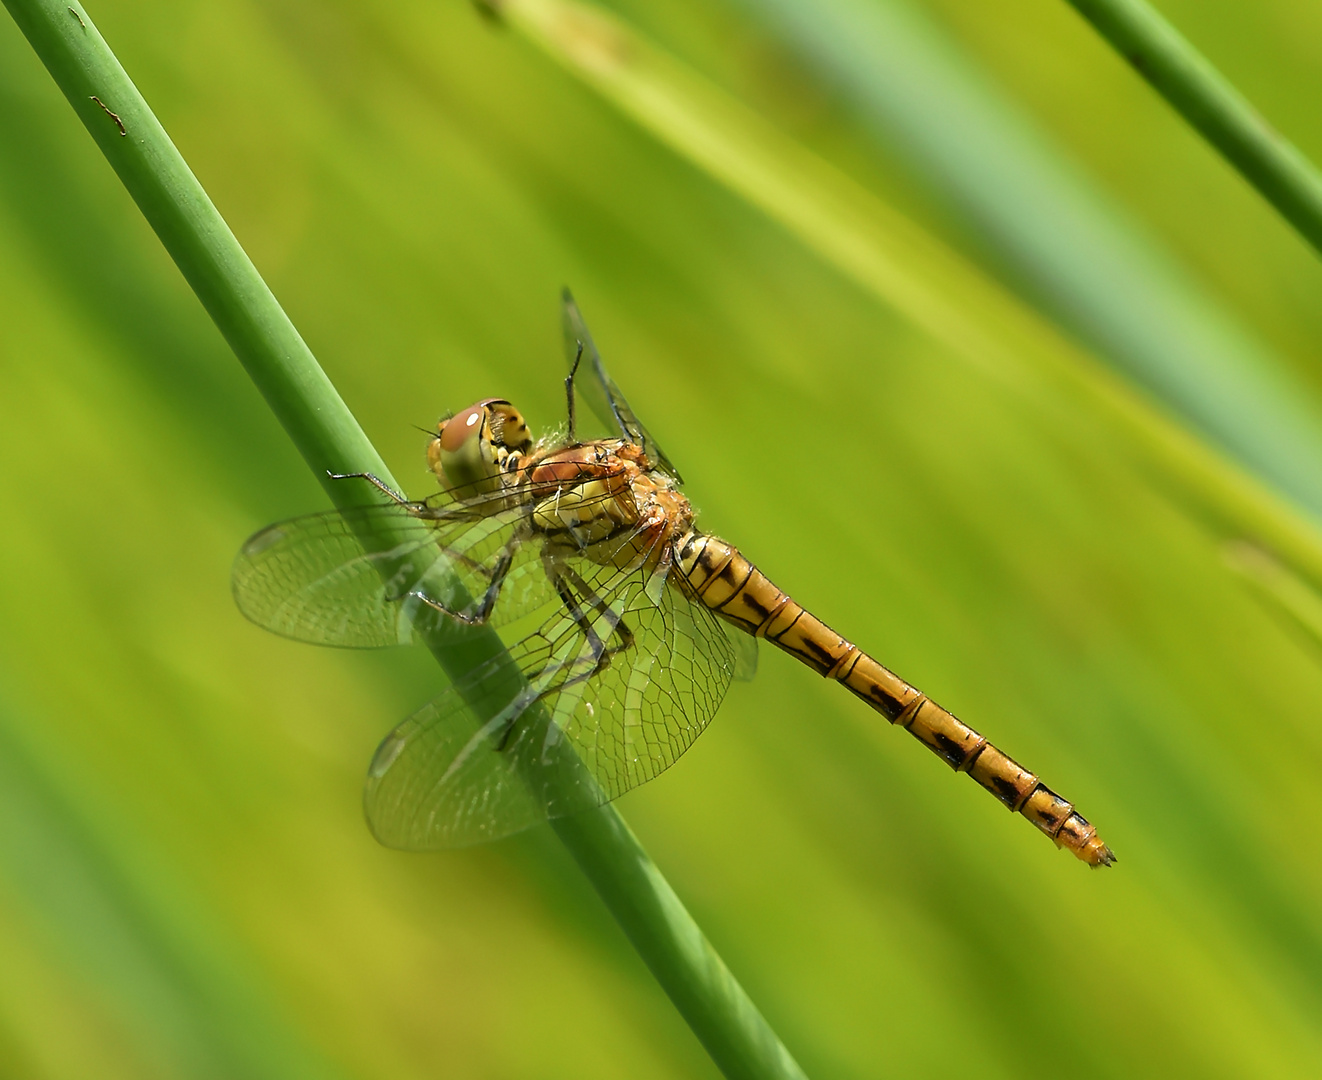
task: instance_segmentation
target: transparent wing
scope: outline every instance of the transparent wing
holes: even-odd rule
[[[546,605],[543,622],[510,648],[510,656],[481,665],[392,732],[381,745],[371,767],[365,793],[366,815],[377,838],[387,846],[420,850],[460,846],[498,838],[540,821],[596,807],[655,777],[677,759],[706,726],[722,700],[735,666],[734,646],[714,615],[675,585],[644,569],[623,572],[568,559],[558,569],[557,603]]]
[[[566,356],[571,369],[575,366],[581,346],[583,355],[575,381],[576,389],[610,431],[618,433],[644,450],[654,465],[682,484],[682,477],[628,404],[618,386],[607,372],[575,301],[567,287],[562,294],[562,310]]]
[[[727,622],[721,621],[722,628],[731,640],[735,656],[734,679],[743,682],[750,682],[754,680],[758,667],[758,639],[751,634],[739,629]]]
[[[408,643],[431,622],[450,616],[499,625],[520,619],[555,597],[539,559],[540,546],[520,528],[532,506],[514,502],[511,493],[459,489],[423,503],[392,504],[309,515],[264,528],[244,543],[232,570],[232,588],[239,608],[251,621],[285,637],[321,645],[366,648]]]
[[[352,511],[315,514],[272,525],[247,540],[235,561],[231,582],[240,611],[259,626],[297,641],[359,649],[409,643],[430,617],[443,617],[443,610],[473,618],[492,583],[496,566],[507,547],[520,564],[507,577],[510,596],[530,578],[527,555],[510,536],[522,514],[512,510],[492,517],[440,523],[412,516],[403,506],[374,506]],[[395,542],[378,550],[366,550],[359,538],[388,525]],[[517,618],[512,604],[504,610]]]

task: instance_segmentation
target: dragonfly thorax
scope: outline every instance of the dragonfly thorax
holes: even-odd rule
[[[644,450],[627,440],[597,440],[568,446],[541,446],[532,453],[520,480],[530,496],[532,527],[554,546],[559,544],[594,562],[624,567],[670,561],[669,550],[675,538],[690,530],[694,512],[669,477],[654,472]]]

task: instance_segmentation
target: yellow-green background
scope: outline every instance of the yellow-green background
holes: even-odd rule
[[[1227,567],[1227,534],[1200,522],[1089,403],[1012,385],[939,345],[728,191],[631,124],[526,42],[456,3],[183,3],[96,3],[90,13],[401,481],[426,494],[419,426],[485,395],[513,398],[537,428],[563,418],[557,290],[570,283],[616,376],[683,472],[704,520],[822,616],[1044,775],[1097,823],[1122,860],[1107,873],[1090,873],[844,693],[772,650],[677,769],[620,804],[645,845],[810,1076],[1310,1077],[1322,1070],[1321,648]],[[0,19],[0,954],[0,1075],[18,1077],[709,1077],[715,1070],[547,829],[474,851],[412,857],[375,847],[359,816],[360,779],[378,738],[439,686],[427,656],[348,654],[280,641],[243,622],[228,597],[228,563],[244,536],[271,520],[321,508],[325,499],[13,24]],[[978,4],[931,0],[926,13],[1182,266],[1215,308],[1242,321],[1308,391],[1322,393],[1319,260],[1057,0]],[[985,254],[911,170],[750,8],[687,2],[616,9],[791,134],[940,235]],[[1307,152],[1322,159],[1319,15],[1301,0],[1238,4],[1183,0],[1162,7]]]

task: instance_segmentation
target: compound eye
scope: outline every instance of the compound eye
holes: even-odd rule
[[[467,442],[480,436],[485,408],[481,405],[474,405],[454,416],[444,424],[439,439],[442,452],[449,454],[457,452]]]
[[[499,475],[490,443],[489,416],[487,403],[479,403],[455,415],[443,425],[436,440],[430,445],[428,455],[429,463],[447,489],[453,490],[470,486],[479,491],[487,490],[491,479]]]

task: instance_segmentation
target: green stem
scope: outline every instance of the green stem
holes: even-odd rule
[[[392,484],[386,467],[238,242],[81,5],[51,0],[5,0],[6,6],[297,447],[339,506],[367,500],[366,485],[330,484],[325,472],[371,471]]]
[[[371,471],[394,486],[381,459],[82,7],[55,0],[5,0],[6,6],[289,434],[336,504],[342,508],[374,498],[367,484],[332,483],[326,472]],[[795,1078],[803,1075],[612,806],[555,822],[555,829],[644,960],[726,1076],[745,1078]],[[464,650],[439,658],[452,675],[465,670]],[[479,635],[467,646],[484,651],[500,645]]]
[[[1263,120],[1253,107],[1174,27],[1144,0],[1067,0],[1071,5],[1196,129],[1318,250],[1322,253],[1322,177],[1300,151]]]

